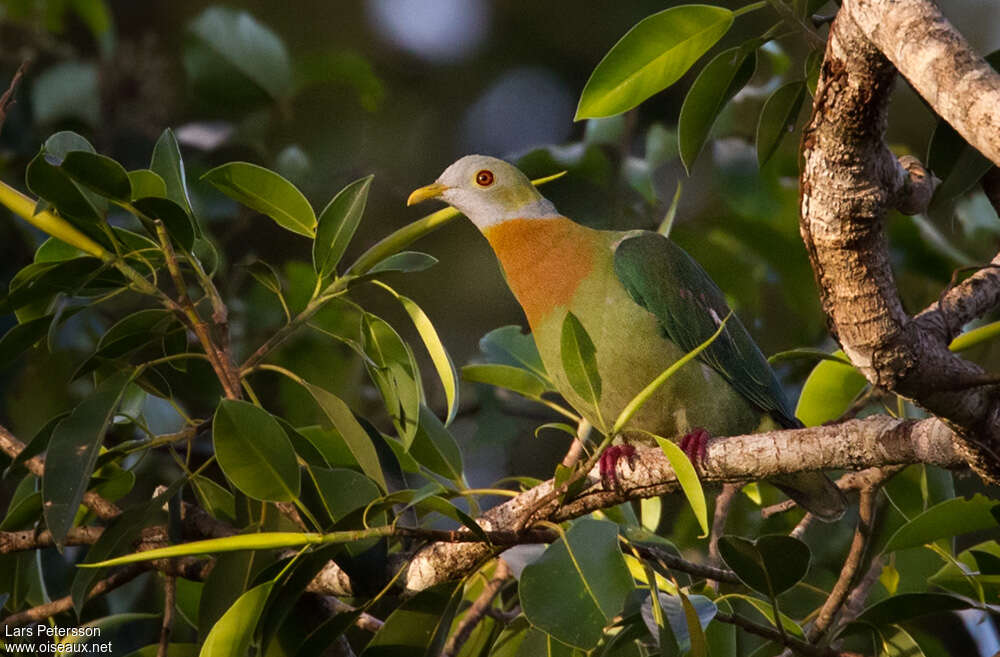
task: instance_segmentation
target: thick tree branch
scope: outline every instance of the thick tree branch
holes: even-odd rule
[[[953,445],[954,433],[939,420],[905,421],[880,415],[836,425],[789,430],[710,440],[701,473],[702,481],[719,483],[761,480],[783,473],[832,469],[854,469],[915,463],[954,467],[962,464],[962,458]],[[540,507],[531,518],[534,522],[545,520],[560,522],[629,500],[660,495],[677,489],[676,477],[660,449],[639,448],[633,467],[626,459],[619,462],[620,490],[605,490],[596,468],[589,473],[588,487],[573,499],[563,503],[555,500]],[[467,574],[497,549],[481,543],[438,543],[425,546],[415,555],[405,576],[405,587],[412,591],[421,590],[440,582]],[[486,512],[477,521],[487,531],[508,531],[520,523],[525,512],[551,493],[553,483],[549,480]]]
[[[896,71],[883,51],[895,62],[933,107],[970,139],[975,131],[987,131],[990,136],[971,142],[998,160],[1000,81],[926,0],[902,3],[885,0],[845,0],[831,31],[810,121],[803,133],[800,229],[809,254],[832,330],[852,362],[873,385],[910,398],[960,431],[962,453],[977,472],[992,481],[1000,481],[1000,397],[987,374],[979,367],[954,355],[948,349],[949,338],[969,319],[991,308],[1000,296],[1000,271],[984,269],[945,295],[942,303],[915,320],[905,312],[898,296],[890,263],[883,219],[890,208],[916,212],[926,200],[927,174],[913,159],[897,160],[885,145],[886,114]],[[955,73],[945,74],[939,62],[955,68]],[[918,39],[912,35],[917,20],[921,25]]]

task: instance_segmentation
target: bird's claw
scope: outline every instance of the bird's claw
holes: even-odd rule
[[[636,455],[636,450],[634,446],[626,444],[610,446],[604,450],[599,459],[599,470],[602,483],[605,490],[620,489],[620,483],[617,477],[616,467],[619,460],[624,457],[628,459],[630,466],[634,465],[634,459]]]
[[[699,427],[694,429],[683,437],[680,442],[680,447],[688,457],[698,472],[700,472],[707,456],[707,445],[711,435],[704,429]]]

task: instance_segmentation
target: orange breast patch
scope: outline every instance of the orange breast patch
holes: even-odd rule
[[[506,275],[509,286],[525,312],[530,324],[533,328],[555,307],[568,305],[579,284],[592,271],[597,243],[595,237],[598,233],[563,217],[540,219],[511,219],[487,228],[484,233],[500,262]]]

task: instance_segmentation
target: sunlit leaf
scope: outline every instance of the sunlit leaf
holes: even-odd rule
[[[247,402],[232,400],[223,400],[217,408],[213,423],[213,442],[218,463],[230,482],[251,498],[266,501],[291,501],[298,496],[300,487],[299,471],[294,450],[282,427],[271,414]]]
[[[348,406],[340,398],[325,390],[314,385],[307,384],[307,388],[333,426],[341,436],[364,473],[381,487],[383,491],[388,489],[374,445],[371,438],[355,417]]]
[[[320,278],[325,278],[334,272],[355,233],[365,210],[368,195],[373,176],[370,175],[351,183],[335,195],[320,215],[313,245],[313,262],[314,268]]]
[[[566,376],[573,391],[595,408],[599,405],[601,397],[601,380],[597,365],[596,349],[589,335],[577,317],[571,312],[567,312],[562,327],[560,345],[561,360]]]
[[[729,9],[705,5],[684,5],[665,10],[647,17],[634,26],[607,54],[593,71],[582,93],[575,120],[609,116],[630,110],[649,97],[674,83],[710,48],[727,32],[733,21],[733,14]]]
[[[680,111],[678,123],[679,148],[681,159],[689,175],[698,155],[701,151],[719,114],[736,93],[746,85],[755,72],[757,63],[756,50],[738,46],[724,51],[716,56],[705,66],[692,85],[686,96]]]
[[[313,209],[302,193],[291,183],[276,173],[260,166],[244,162],[231,162],[214,168],[201,177],[231,198],[269,217],[285,229],[312,238],[315,234],[317,221]]]
[[[129,171],[127,175],[131,186],[131,199],[134,200],[142,198],[152,197],[167,198],[167,192],[166,183],[160,175],[149,169],[139,169],[137,170]]]
[[[206,638],[198,657],[244,657],[248,652],[256,625],[262,613],[275,582],[268,581],[245,592],[214,625]]]
[[[507,389],[531,399],[539,398],[547,389],[547,384],[529,371],[516,367],[504,365],[463,365],[462,378],[468,381],[487,384]]]
[[[837,419],[848,409],[867,384],[866,380],[853,366],[829,360],[824,360],[815,366],[803,386],[796,409],[796,417],[807,426],[816,426]],[[847,358],[839,349],[833,356],[839,358]]]
[[[168,127],[159,137],[154,147],[149,168],[163,180],[166,192],[166,197],[184,209],[188,214],[192,214],[192,208],[187,188],[185,169],[178,143],[172,130]]]
[[[689,503],[702,531],[702,536],[708,536],[707,504],[703,489],[696,470],[688,457],[680,447],[671,441],[655,435],[656,440],[675,473],[685,496]]]
[[[993,512],[1000,504],[978,493],[972,499],[956,498],[943,501],[911,519],[890,538],[884,549],[886,553],[927,544],[939,539],[981,530],[997,527],[998,522]]]

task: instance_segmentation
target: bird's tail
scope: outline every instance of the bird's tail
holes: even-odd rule
[[[826,522],[833,522],[842,517],[846,507],[846,500],[842,492],[825,474],[818,472],[801,472],[781,475],[767,480],[804,508]]]

